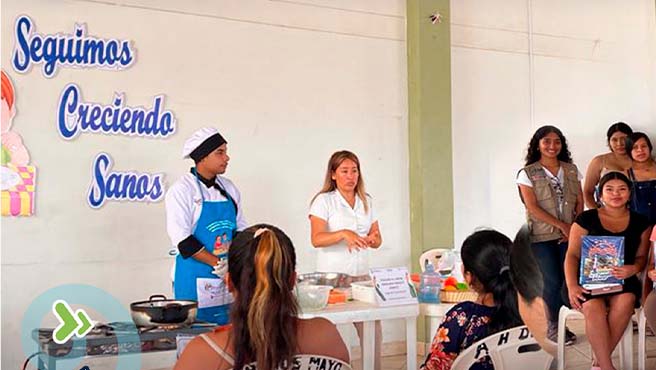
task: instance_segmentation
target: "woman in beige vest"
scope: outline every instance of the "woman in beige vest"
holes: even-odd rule
[[[633,132],[630,126],[623,122],[617,122],[609,127],[607,131],[607,143],[610,149],[610,152],[598,155],[594,157],[588,166],[583,189],[585,205],[591,209],[600,207],[595,198],[595,193],[596,187],[601,177],[607,173],[613,171],[621,172],[628,176],[628,170],[631,166],[631,161],[625,143],[626,138]]]
[[[246,368],[263,370],[286,369],[308,370],[316,367],[319,362],[330,368],[350,369],[348,351],[334,324],[322,318],[308,319],[299,319],[297,300],[292,292],[296,279],[296,257],[292,242],[284,232],[271,225],[261,224],[247,228],[233,239],[228,257],[229,263],[228,272],[225,277],[228,287],[235,297],[231,310],[231,326],[224,326],[212,333],[199,336],[188,344],[175,366],[174,370],[200,370],[204,369],[221,370]]]
[[[583,211],[583,200],[580,181],[582,176],[572,161],[565,137],[559,129],[553,126],[543,126],[537,130],[530,141],[526,157],[526,165],[518,174],[516,182],[526,209],[531,241],[531,249],[539,264],[543,279],[543,291],[542,296],[548,308],[548,318],[549,325],[547,335],[552,341],[556,342],[558,314],[561,305],[568,304],[563,299],[561,292],[564,282],[564,273],[563,266],[567,249],[569,232],[571,224],[577,215]],[[576,336],[567,329],[565,345],[575,343]]]

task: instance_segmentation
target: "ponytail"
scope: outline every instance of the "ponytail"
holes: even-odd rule
[[[269,225],[258,225],[248,229],[235,238],[229,252],[235,251],[236,261],[229,255],[229,271],[235,278],[233,283],[237,292],[231,316],[235,335],[235,344],[236,358],[234,369],[240,369],[248,363],[256,361],[258,370],[272,370],[277,368],[288,369],[293,365],[293,357],[297,348],[297,319],[298,307],[292,291],[295,266],[295,254],[290,240],[281,230]]]
[[[492,294],[496,309],[491,318],[488,328],[488,335],[496,332],[522,324],[518,309],[516,290],[511,280],[510,273],[510,253],[512,242],[508,237],[494,230],[479,230],[468,237],[463,243],[461,252],[464,268],[473,275],[475,283],[479,284],[483,292]]]
[[[509,270],[506,264],[499,273],[496,279],[492,279],[488,284],[491,293],[492,293],[496,308],[496,310],[491,319],[488,331],[488,335],[516,326],[522,325],[522,321],[518,311],[517,293],[511,279]]]

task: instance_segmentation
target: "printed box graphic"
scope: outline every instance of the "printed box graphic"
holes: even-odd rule
[[[1,191],[1,212],[2,216],[30,216],[34,214],[35,204],[36,167],[32,166],[15,166],[9,163],[3,169],[3,183],[5,183],[5,176],[10,177],[13,185]]]

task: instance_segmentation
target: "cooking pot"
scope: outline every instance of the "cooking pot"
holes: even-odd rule
[[[188,325],[194,322],[196,317],[198,305],[196,301],[167,299],[165,295],[151,295],[147,301],[134,302],[130,304],[131,314],[133,320],[137,326],[179,325]]]

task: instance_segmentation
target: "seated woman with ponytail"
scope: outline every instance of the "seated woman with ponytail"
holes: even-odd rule
[[[447,313],[432,342],[431,350],[421,369],[434,370],[444,370],[451,369],[452,364],[459,353],[477,341],[497,332],[523,324],[518,311],[517,293],[510,277],[510,254],[513,243],[508,237],[494,230],[482,230],[474,233],[465,240],[461,249],[464,277],[467,282],[478,294],[477,302],[463,302],[458,304]],[[469,369],[492,369],[491,359],[487,356],[475,364]]]
[[[175,366],[174,370],[193,370],[256,369],[260,370],[293,369],[304,370],[325,362],[328,368],[350,369],[348,351],[334,324],[324,319],[318,318],[305,320],[298,318],[298,307],[293,291],[296,279],[296,257],[292,242],[283,231],[271,225],[259,224],[248,228],[236,236],[229,251],[229,264],[226,282],[235,299],[231,309],[231,325],[222,327],[211,333],[201,335],[190,342],[184,350]]]

